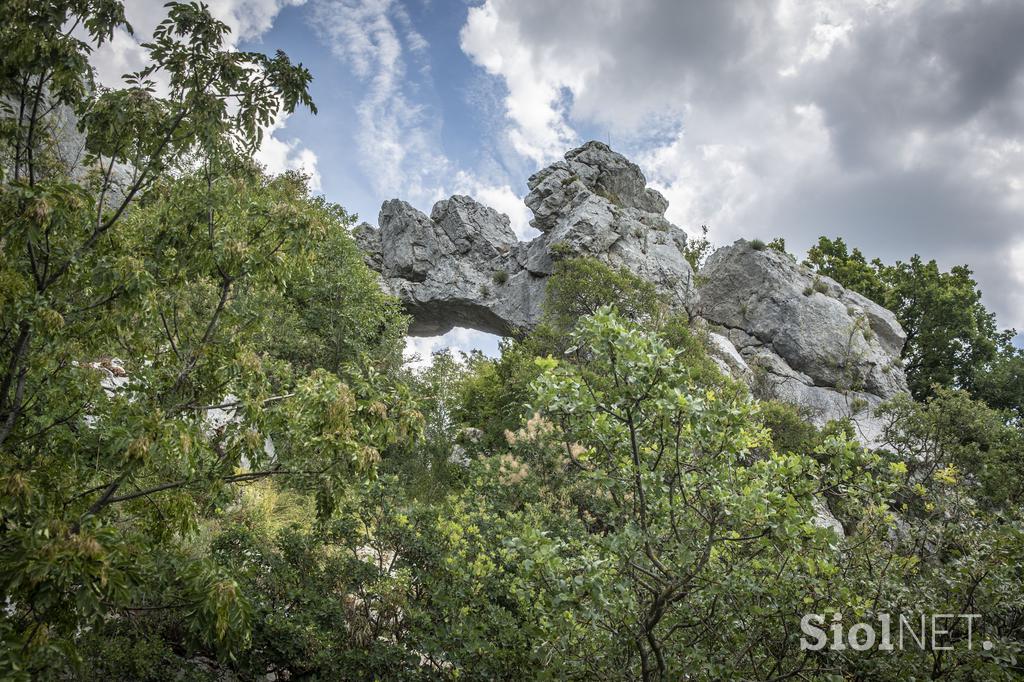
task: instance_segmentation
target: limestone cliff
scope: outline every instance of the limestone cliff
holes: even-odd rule
[[[518,242],[506,217],[466,196],[454,196],[435,204],[429,217],[397,198],[383,203],[376,229],[364,223],[357,227],[354,235],[368,255],[368,263],[382,274],[385,287],[404,302],[413,319],[410,332],[415,335],[441,334],[458,325],[504,335],[531,328],[539,321],[546,279],[552,272],[552,253],[593,256],[613,266],[624,266],[674,297],[688,298],[693,274],[681,251],[686,241],[685,233],[663,217],[668,204],[661,194],[647,186],[640,168],[599,142],[591,142],[566,154],[566,158],[534,174],[527,182],[531,191],[524,200],[534,213],[533,225],[543,233],[530,242]]]

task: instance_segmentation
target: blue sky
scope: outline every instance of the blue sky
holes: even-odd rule
[[[244,49],[284,49],[293,60],[303,62],[315,75],[311,90],[320,113],[315,116],[305,111],[294,114],[278,137],[310,146],[317,152],[323,193],[374,224],[382,201],[392,197],[379,194],[371,169],[359,163],[359,106],[371,94],[372,84],[356,74],[349,61],[335,53],[331,36],[318,29],[316,4],[284,8],[277,17],[271,30],[256,40],[242,42]],[[422,109],[417,127],[439,151],[454,163],[471,168],[481,162],[480,141],[487,137],[486,123],[473,103],[474,88],[481,88],[482,73],[459,48],[459,32],[466,19],[467,6],[461,2],[438,3],[429,9],[418,3],[408,5],[409,18],[429,43],[423,53],[404,57],[406,64],[400,88],[411,104]]]
[[[822,234],[839,237],[888,262],[918,253],[945,266],[970,264],[1002,326],[1024,328],[1024,40],[1024,2],[998,0],[964,3],[953,0],[741,0],[731,3],[666,0],[477,0],[212,0],[212,11],[232,27],[238,47],[286,53],[312,70],[317,117],[302,111],[278,122],[260,156],[271,170],[300,167],[312,173],[317,190],[374,224],[382,201],[397,196],[428,212],[434,200],[464,192],[508,214],[522,238],[533,234],[522,198],[528,176],[586,139],[603,139],[641,165],[651,183],[670,200],[669,219],[692,233],[707,223],[712,241],[724,245],[740,237],[785,237],[790,249],[800,254]],[[137,36],[121,36],[95,56],[102,77],[115,78],[141,59],[138,44],[162,15],[161,0],[130,0],[125,4]],[[424,353],[449,343],[495,351],[495,339],[456,330],[446,339],[418,340],[411,349]]]

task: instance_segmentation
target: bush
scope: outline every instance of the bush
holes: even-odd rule
[[[763,240],[759,239],[754,239],[750,241],[750,247],[757,251],[762,251],[767,248],[767,244]]]
[[[630,320],[650,321],[660,316],[666,305],[652,284],[641,279],[625,268],[614,269],[592,257],[576,257],[558,261],[547,284],[546,295],[543,305],[544,319],[557,333],[571,330],[581,317],[592,314],[605,305],[615,305],[620,314]]]
[[[804,289],[803,294],[805,296],[811,296],[814,292],[825,294],[827,294],[829,290],[828,284],[819,278],[815,278],[811,285],[809,285]]]
[[[759,402],[759,416],[762,424],[769,430],[774,448],[777,452],[808,453],[821,443],[818,429],[808,422],[804,415],[801,415],[798,409],[792,405],[774,400]]]
[[[690,265],[695,273],[700,271],[708,257],[714,249],[713,245],[707,237],[709,229],[707,225],[701,225],[701,237],[697,238],[689,238],[686,242],[685,246],[681,249],[681,253]]]
[[[499,269],[493,273],[492,277],[492,281],[497,285],[504,285],[509,280],[509,275],[507,271],[503,269]]]

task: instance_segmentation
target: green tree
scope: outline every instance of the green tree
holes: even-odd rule
[[[693,351],[674,349],[660,335],[603,310],[580,321],[564,359],[534,361],[534,408],[487,454],[470,459],[457,480],[424,496],[419,471],[401,467],[367,484],[340,489],[331,516],[313,515],[313,497],[281,488],[285,480],[263,481],[220,518],[207,546],[194,549],[239,583],[253,611],[252,646],[218,671],[250,678],[270,673],[331,679],[620,679],[689,677],[702,680],[848,677],[862,679],[1013,679],[1021,639],[1019,567],[1024,548],[1013,454],[1020,449],[1020,432],[964,392],[943,391],[925,405],[901,399],[885,407],[887,448],[876,454],[859,447],[837,423],[820,431],[802,421],[794,409],[718,390],[692,362]],[[800,619],[806,613],[840,614],[846,624],[876,621],[879,614],[915,614],[922,609],[943,613],[981,613],[971,651],[961,624],[949,634],[953,650],[802,651]],[[138,637],[112,626],[104,634],[166,669],[190,671],[191,662],[166,647],[189,622],[174,611],[140,613]],[[459,388],[478,372],[442,353],[424,390],[443,392],[433,439],[450,444],[444,425],[480,393]],[[109,646],[101,645],[87,663],[99,679],[108,668]],[[990,653],[977,646],[982,638],[998,643]],[[135,661],[140,676],[158,668]]]
[[[479,445],[485,451],[496,452],[506,447],[506,432],[518,430],[527,416],[527,404],[532,396],[531,381],[541,372],[534,362],[540,344],[534,339],[529,337],[523,340],[504,339],[500,346],[501,356],[494,360],[478,355],[472,356],[468,371],[460,385],[459,397],[454,414],[462,426],[480,428],[483,432]]]
[[[293,201],[304,205],[310,220],[317,222],[318,243],[295,254],[283,253],[275,270],[278,275],[273,283],[253,293],[253,314],[262,316],[260,346],[303,372],[319,367],[338,374],[347,363],[369,361],[394,372],[401,365],[401,343],[408,325],[398,300],[381,292],[376,274],[363,265],[363,255],[349,234],[354,218],[341,207],[318,197],[298,195]]]
[[[698,273],[703,266],[709,255],[714,251],[714,246],[708,238],[709,229],[707,225],[701,225],[701,238],[695,238],[691,237],[687,239],[686,245],[683,250],[683,255],[695,273]]]
[[[981,304],[981,294],[967,266],[956,266],[948,272],[940,271],[935,261],[924,262],[916,255],[907,263],[900,262],[885,270],[885,280],[889,288],[884,304],[895,312],[907,335],[904,362],[912,392],[919,399],[931,395],[933,385],[973,390],[976,376],[986,364],[994,359],[996,351],[996,329],[994,316]]]
[[[1008,334],[999,344],[999,351],[990,364],[975,374],[973,385],[973,394],[993,408],[1003,410],[1012,415],[1018,425],[1024,424],[1024,349],[1014,348]]]
[[[227,30],[203,5],[172,3],[147,48],[150,64],[117,91],[90,87],[89,44],[74,38],[72,28],[83,24],[94,43],[107,39],[124,20],[119,2],[16,1],[4,2],[2,97],[6,105],[0,141],[6,163],[0,206],[0,485],[0,584],[8,604],[0,621],[0,677],[30,678],[64,676],[80,657],[79,635],[112,619],[129,619],[141,609],[180,609],[187,614],[182,642],[226,657],[246,646],[251,609],[236,580],[208,557],[192,556],[185,545],[205,517],[233,500],[233,486],[271,476],[291,476],[316,493],[319,510],[326,515],[353,474],[369,470],[389,445],[414,438],[419,420],[403,391],[371,365],[308,371],[319,359],[294,367],[263,351],[262,315],[254,304],[315,267],[314,246],[345,227],[336,211],[309,197],[301,176],[265,177],[249,160],[265,127],[281,112],[312,105],[307,92],[309,73],[279,52],[275,57],[223,49]],[[76,118],[86,153],[82,166],[68,165],[61,150],[76,139],[61,122]],[[167,97],[158,96],[150,80],[159,74],[170,84]]]
[[[764,608],[773,598],[758,594],[753,585],[778,568],[754,560],[766,552],[786,564],[792,555],[816,555],[827,536],[811,522],[818,481],[815,461],[807,456],[775,453],[770,447],[761,458],[753,453],[767,444],[767,433],[756,421],[751,403],[698,386],[680,356],[656,336],[624,322],[614,313],[604,308],[582,322],[574,336],[577,364],[543,361],[548,370],[537,382],[539,408],[563,433],[565,451],[590,489],[590,512],[604,531],[589,538],[609,569],[597,578],[604,582],[600,598],[589,601],[591,626],[614,633],[614,641],[641,679],[671,679],[697,668],[712,676],[729,674],[736,629],[716,628],[720,618],[748,620],[752,603]],[[755,670],[764,665],[785,673],[797,662],[783,652],[794,644],[781,630],[769,635],[770,628],[742,638]],[[779,571],[774,596],[808,588],[809,577],[797,570],[786,575]],[[852,466],[863,455],[848,443],[832,440],[829,450]],[[765,610],[761,621],[747,623],[751,628],[766,626],[778,615]],[[877,490],[861,500],[879,499]],[[695,621],[704,623],[698,635]]]
[[[869,263],[861,251],[855,247],[851,252],[842,238],[831,239],[820,237],[818,243],[809,250],[806,262],[817,272],[832,278],[844,286],[858,292],[881,305],[885,306],[888,288],[879,277],[884,265],[877,259]]]
[[[624,268],[614,269],[591,257],[576,257],[558,260],[548,281],[544,303],[544,321],[553,328],[555,335],[571,331],[579,318],[596,313],[602,306],[614,304],[624,317],[632,320],[652,322],[665,313],[667,307],[652,284],[643,280]]]
[[[969,492],[975,503],[988,510],[1004,510],[1018,507],[1024,497],[1024,431],[1018,426],[1006,423],[1003,415],[965,392],[942,388],[926,401],[918,402],[901,395],[883,406],[879,414],[886,423],[881,444],[907,462],[906,481],[930,487],[935,476],[962,479],[961,487]],[[917,500],[913,494],[902,502]]]

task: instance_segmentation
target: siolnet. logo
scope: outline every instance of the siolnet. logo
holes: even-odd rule
[[[801,637],[800,650],[818,651],[827,648],[836,651],[846,650],[863,651],[873,648],[884,651],[899,650],[914,648],[933,651],[950,650],[957,648],[973,649],[979,614],[920,613],[910,616],[899,614],[895,619],[890,613],[877,614],[877,623],[859,622],[852,624],[848,629],[844,628],[842,613],[833,613],[830,626],[825,630],[826,617],[821,614],[805,614],[800,621],[801,630],[805,637]],[[994,646],[990,640],[981,641],[982,650],[989,650]]]

